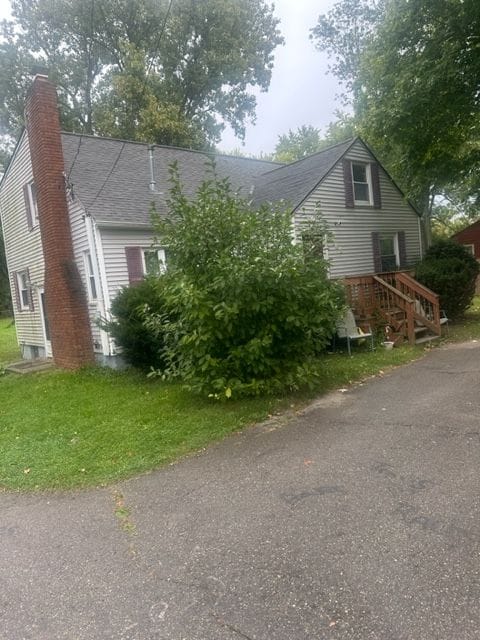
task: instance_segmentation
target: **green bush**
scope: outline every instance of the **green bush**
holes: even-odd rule
[[[312,382],[313,370],[308,361],[326,347],[332,335],[342,302],[339,287],[328,279],[326,263],[313,251],[306,257],[303,247],[292,243],[292,213],[280,208],[264,207],[254,211],[247,201],[232,193],[228,181],[215,179],[203,183],[195,200],[188,200],[183,193],[175,168],[170,201],[171,219],[158,223],[157,233],[169,248],[169,270],[164,291],[166,309],[171,320],[165,325],[170,376],[179,376],[195,391],[221,396],[250,395],[296,387]],[[146,323],[151,329],[158,325],[159,319],[154,317]]]
[[[146,312],[150,317],[163,317],[164,307],[164,300],[162,282],[162,278],[148,278],[136,285],[122,288],[113,301],[111,306],[112,320],[101,323],[102,328],[108,331],[122,349],[122,355],[127,363],[140,369],[147,370],[153,367],[161,370],[165,364],[163,353],[164,339],[162,328],[163,322],[157,322],[155,328],[146,325],[144,321]]]
[[[476,279],[479,272],[479,265],[475,258],[462,246],[450,240],[439,240],[428,249],[423,260],[416,266],[416,279],[439,295],[441,308],[445,310],[448,317],[453,319],[462,316],[471,303],[475,292]]]

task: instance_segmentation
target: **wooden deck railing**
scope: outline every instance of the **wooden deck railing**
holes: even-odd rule
[[[371,323],[376,314],[380,314],[384,320],[393,325],[396,331],[401,331],[411,344],[415,344],[415,321],[425,326],[437,335],[441,335],[440,312],[438,295],[419,283],[408,272],[390,272],[374,275],[350,277],[344,280],[347,301],[349,305],[360,319],[368,318]]]
[[[401,331],[411,344],[415,343],[414,303],[413,299],[390,284],[380,276],[373,276],[374,281],[377,283],[377,296],[378,310],[387,322],[387,323],[395,325],[394,327],[397,331]],[[400,317],[396,317],[395,314],[400,315]]]
[[[396,278],[396,288],[414,300],[414,311],[415,319],[422,323],[435,333],[440,336],[441,334],[439,296],[429,289],[418,282],[408,274],[399,271]]]

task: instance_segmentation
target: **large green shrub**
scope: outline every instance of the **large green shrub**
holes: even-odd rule
[[[164,310],[164,300],[162,282],[162,278],[148,278],[132,286],[122,288],[113,301],[111,308],[112,320],[102,322],[102,328],[110,333],[122,350],[122,355],[127,363],[141,369],[147,370],[151,368],[163,368],[165,363],[163,354],[164,344],[162,328],[163,322],[158,322],[155,328],[147,326],[144,321],[146,312],[149,316],[162,317]]]
[[[177,375],[195,390],[216,395],[256,394],[311,382],[312,371],[307,362],[325,347],[334,331],[335,323],[342,305],[339,287],[328,280],[326,264],[316,251],[305,257],[303,247],[292,243],[292,215],[284,209],[264,206],[254,211],[247,201],[232,193],[228,181],[214,178],[203,183],[195,199],[190,200],[184,195],[175,168],[169,204],[171,215],[169,221],[158,222],[158,234],[169,249],[169,272],[165,280],[165,302],[170,318],[167,328],[167,353],[170,365],[169,375]],[[158,318],[153,317],[147,324],[158,326]]]
[[[479,265],[475,258],[462,246],[450,240],[439,240],[428,249],[423,260],[416,267],[416,279],[439,295],[441,308],[444,309],[449,318],[456,318],[462,315],[470,305],[474,296],[476,279],[479,272]]]

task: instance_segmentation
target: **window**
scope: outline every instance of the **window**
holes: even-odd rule
[[[19,309],[22,311],[30,310],[31,306],[31,295],[29,278],[28,271],[24,270],[16,273],[16,284],[18,292],[18,301]]]
[[[370,205],[372,202],[371,178],[370,165],[358,163],[352,163],[352,175],[354,199],[355,204],[360,204]]]
[[[131,286],[143,281],[144,277],[150,275],[158,275],[162,273],[166,270],[166,253],[164,249],[156,249],[137,246],[127,246],[125,249],[126,264],[128,273],[128,281]]]
[[[388,235],[382,234],[380,237],[380,247],[381,269],[382,272],[395,271],[399,265],[397,234]]]
[[[97,300],[97,288],[95,276],[92,259],[91,255],[89,251],[84,251],[84,261],[87,285],[88,298],[89,302],[93,302]]]
[[[164,272],[166,268],[166,258],[164,249],[145,249],[142,251],[143,259],[143,266],[144,274],[148,276],[154,275],[158,275]]]
[[[475,256],[475,248],[473,244],[464,244],[463,246],[467,252],[468,251],[474,258]]]
[[[30,229],[38,225],[39,216],[38,211],[37,196],[37,192],[36,187],[33,181],[24,186],[24,193],[25,201],[27,212],[27,219],[28,225]]]
[[[357,162],[346,158],[342,160],[344,183],[345,207],[350,208],[371,206],[376,209],[382,209],[380,173],[379,165],[375,162]]]

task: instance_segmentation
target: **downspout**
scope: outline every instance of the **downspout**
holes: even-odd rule
[[[97,300],[98,310],[102,319],[107,318],[107,310],[110,306],[109,301],[108,288],[103,259],[103,254],[97,240],[96,227],[91,216],[87,213],[84,217],[89,248],[96,282],[100,284],[101,297]],[[108,333],[101,329],[100,333],[102,345],[102,353],[109,356],[114,355],[114,351],[112,342]]]
[[[423,245],[422,228],[421,219],[418,215],[417,220],[418,228],[419,240],[420,256],[420,260],[423,260]]]

